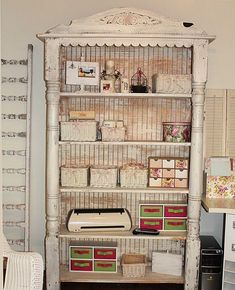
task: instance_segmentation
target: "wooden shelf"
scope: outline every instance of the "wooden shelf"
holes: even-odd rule
[[[74,272],[68,272],[68,266],[64,265],[60,265],[60,282],[78,282],[101,283],[144,283],[142,284],[151,283],[163,283],[184,284],[184,276],[177,276],[161,274],[151,272],[151,268],[147,267],[146,271],[146,275],[144,277],[132,278],[127,278],[122,275],[120,267],[118,267],[118,273],[96,273]]]
[[[181,240],[185,240],[186,238],[186,231],[166,231],[162,232],[161,231],[159,235],[134,235],[132,234],[132,230],[128,231],[110,231],[104,232],[100,231],[83,232],[75,233],[69,232],[64,224],[62,225],[61,225],[59,237],[62,238],[74,238],[82,239],[93,238],[115,238],[120,239],[118,238],[125,239],[154,239]]]
[[[124,188],[120,187],[110,188],[98,188],[87,186],[89,187],[60,187],[60,191],[61,193],[66,192],[105,192],[115,193],[128,192],[133,193],[131,192],[151,193],[161,193],[165,194],[166,193],[170,194],[171,193],[176,194],[178,193],[183,194],[187,194],[189,193],[189,189],[187,188],[149,188],[151,187],[143,188]]]
[[[207,198],[205,194],[202,197],[202,205],[207,212],[212,213],[220,213],[231,214],[235,214],[235,200],[233,199],[215,198]]]
[[[77,145],[75,144],[82,145],[98,145],[102,146],[107,145],[117,145],[121,146],[130,145],[149,146],[165,146],[163,147],[170,146],[177,146],[184,147],[184,146],[188,147],[192,146],[190,142],[180,143],[167,142],[159,141],[150,141],[144,140],[146,141],[122,141],[124,142],[118,141],[59,141],[59,144],[62,145]]]
[[[60,97],[85,97],[89,98],[93,97],[98,98],[157,98],[155,97],[162,98],[173,98],[178,99],[191,98],[192,96],[192,94],[182,94],[162,93],[110,93],[90,92],[86,92],[88,93],[80,92],[82,93],[76,92],[78,93],[61,92],[60,95]]]

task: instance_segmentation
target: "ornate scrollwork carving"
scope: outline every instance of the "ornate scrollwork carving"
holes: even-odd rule
[[[100,22],[104,24],[108,24],[125,25],[146,25],[144,24],[151,25],[156,25],[161,23],[161,21],[153,17],[146,15],[135,13],[129,11],[125,11],[123,12],[118,14],[108,15],[100,19]]]

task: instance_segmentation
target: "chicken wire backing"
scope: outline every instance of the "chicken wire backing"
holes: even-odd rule
[[[152,264],[151,263],[152,257],[152,251],[168,251],[172,253],[182,254],[184,258],[184,252],[185,240],[158,240],[153,238],[151,239],[133,239],[105,238],[106,239],[100,238],[90,238],[84,240],[85,242],[90,241],[94,241],[108,242],[112,241],[117,242],[118,248],[117,257],[119,265],[122,254],[127,253],[140,253],[146,255],[148,265]],[[72,239],[60,239],[61,246],[61,250],[60,254],[62,259],[60,260],[61,264],[68,265],[69,257],[69,244]]]
[[[156,73],[175,74],[191,74],[192,68],[192,49],[184,47],[161,47],[157,46],[153,47],[149,46],[144,47],[140,46],[135,47],[131,46],[126,47],[122,45],[118,47],[116,46],[78,46],[74,47],[70,45],[65,47],[61,45],[60,52],[60,68],[61,90],[63,92],[74,92],[79,90],[79,86],[75,85],[67,85],[65,81],[66,77],[66,61],[80,61],[82,56],[86,62],[98,62],[100,65],[100,72],[105,69],[105,61],[113,58],[115,67],[124,76],[130,80],[133,75],[139,66],[147,78],[149,87],[151,87],[151,81],[152,75]],[[93,92],[98,91],[98,88],[94,86],[86,86],[86,90]]]

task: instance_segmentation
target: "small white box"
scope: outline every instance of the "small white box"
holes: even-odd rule
[[[62,186],[77,187],[86,187],[88,184],[88,166],[82,165],[78,165],[80,166],[72,166],[74,167],[61,166],[61,184]]]
[[[81,120],[83,121],[63,122],[60,123],[61,127],[61,140],[64,141],[96,141],[97,129],[97,122],[92,120],[88,121],[89,120]]]
[[[115,166],[91,166],[90,169],[90,186],[93,187],[116,188],[115,187],[117,186],[118,174],[118,168]]]
[[[152,78],[152,91],[156,93],[181,93],[190,94],[192,90],[192,76],[190,75],[184,75],[178,74],[174,75],[166,74],[161,74],[157,73],[159,74],[154,74]]]
[[[173,275],[178,276],[182,276],[183,261],[183,257],[181,254],[177,254],[157,252],[152,252],[152,272],[156,272],[157,273]]]

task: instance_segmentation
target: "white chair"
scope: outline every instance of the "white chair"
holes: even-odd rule
[[[7,258],[7,263],[5,277],[4,290],[42,290],[43,286],[43,262],[42,257],[40,254],[33,252],[18,252],[11,249],[4,235],[2,235],[3,257]]]

